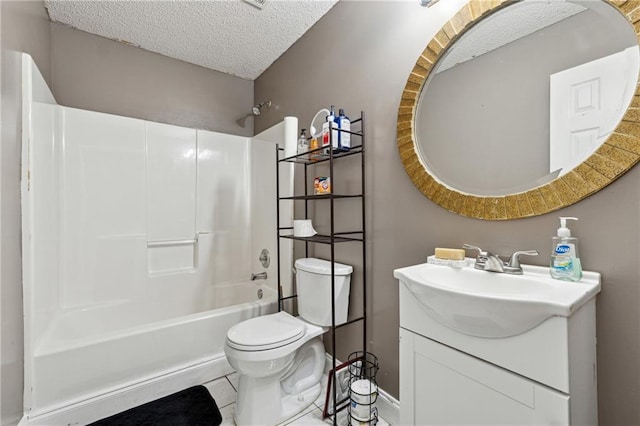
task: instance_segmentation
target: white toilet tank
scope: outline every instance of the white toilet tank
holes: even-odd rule
[[[331,326],[331,261],[314,258],[302,258],[295,261],[299,316],[307,321],[320,326]],[[335,263],[335,325],[344,324],[347,320],[350,288],[350,280],[353,266]]]

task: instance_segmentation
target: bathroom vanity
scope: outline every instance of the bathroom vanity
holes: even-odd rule
[[[476,270],[471,265],[463,268],[425,264],[395,270],[394,275],[400,282],[400,425],[443,425],[447,424],[488,425],[597,425],[595,298],[600,289],[600,274],[586,271],[581,282],[571,283],[549,279],[548,268],[523,265],[524,275],[499,274]]]

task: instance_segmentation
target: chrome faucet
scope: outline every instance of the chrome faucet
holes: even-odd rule
[[[266,272],[256,273],[252,273],[250,279],[251,281],[258,280],[266,280],[267,278],[267,272],[265,271]]]
[[[464,243],[463,248],[477,250],[477,254],[474,268],[477,269],[491,272],[506,273],[520,275],[523,273],[519,258],[522,255],[539,255],[538,250],[517,251],[511,255],[509,261],[504,261],[497,255],[495,255],[476,246],[465,244]]]

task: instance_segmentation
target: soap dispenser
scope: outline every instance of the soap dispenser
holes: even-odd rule
[[[579,281],[582,276],[582,269],[578,251],[578,238],[571,236],[571,232],[566,223],[567,220],[579,220],[574,217],[560,217],[560,227],[557,231],[557,236],[552,238],[552,251],[550,263],[550,273],[553,278],[568,281]]]
[[[306,135],[306,129],[301,129],[301,130],[298,141],[297,148],[297,154],[303,154],[309,151],[309,142]]]

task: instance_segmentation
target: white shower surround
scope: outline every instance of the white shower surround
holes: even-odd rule
[[[226,330],[238,321],[275,311],[277,269],[274,261],[266,270],[270,278],[260,283],[247,281],[251,273],[265,270],[257,260],[262,247],[276,255],[275,142],[286,140],[287,151],[296,147],[297,120],[292,117],[253,139],[162,124],[57,106],[52,98],[38,96],[38,91],[49,92],[26,54],[23,68],[34,75],[24,87],[25,121],[23,159],[23,252],[25,324],[25,424],[46,424],[51,421],[88,422],[232,371],[222,352]],[[291,166],[286,164],[280,190],[283,195],[292,190]],[[292,210],[281,205],[281,219],[292,221]],[[290,263],[292,246],[285,243],[281,249]],[[264,297],[258,301],[257,289],[262,288]],[[283,276],[284,285],[290,285],[289,277]]]

